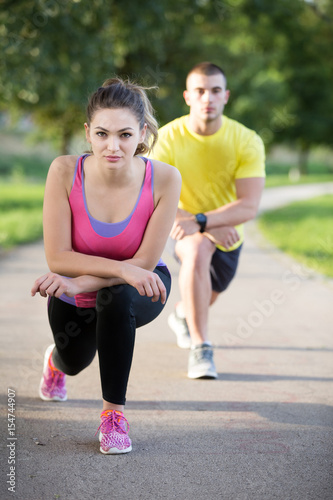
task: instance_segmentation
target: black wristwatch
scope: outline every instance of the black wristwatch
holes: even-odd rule
[[[207,218],[205,214],[201,213],[199,213],[195,215],[195,217],[196,221],[200,227],[200,231],[202,234],[205,230],[207,222]]]

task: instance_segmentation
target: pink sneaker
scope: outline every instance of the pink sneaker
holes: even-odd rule
[[[42,400],[47,401],[67,401],[67,391],[65,385],[65,374],[54,367],[51,361],[51,357],[53,349],[55,345],[51,344],[47,349],[44,356],[44,362],[43,373],[39,388],[39,394]]]
[[[100,451],[104,454],[121,454],[130,452],[132,449],[131,441],[128,435],[129,425],[127,420],[124,416],[122,412],[114,410],[106,410],[101,413],[101,423],[96,433],[100,430],[99,436],[100,446]]]

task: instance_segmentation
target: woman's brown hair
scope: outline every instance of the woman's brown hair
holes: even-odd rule
[[[103,109],[118,108],[129,108],[137,118],[141,131],[146,123],[147,129],[144,141],[138,145],[135,154],[140,154],[149,153],[156,142],[158,134],[158,125],[154,115],[154,110],[145,91],[152,88],[143,87],[128,80],[123,80],[117,77],[106,80],[100,88],[91,95],[87,108],[87,121],[89,126],[92,119],[96,111]]]

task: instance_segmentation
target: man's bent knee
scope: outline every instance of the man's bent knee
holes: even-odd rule
[[[175,248],[176,254],[181,261],[183,262],[184,259],[188,260],[192,260],[193,262],[210,261],[212,256],[215,251],[215,245],[207,238],[200,233],[195,233],[194,235],[190,235],[178,241]]]

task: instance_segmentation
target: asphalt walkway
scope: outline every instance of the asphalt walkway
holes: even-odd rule
[[[332,500],[333,424],[333,283],[310,271],[265,243],[258,233],[255,223],[249,223],[238,274],[229,289],[211,309],[210,334],[215,346],[215,359],[219,376],[217,381],[191,380],[186,378],[187,352],[176,347],[173,336],[166,324],[166,318],[178,298],[177,267],[166,255],[174,280],[172,294],[164,312],[155,322],[139,330],[128,392],[126,415],[130,423],[133,452],[122,456],[105,456],[100,453],[96,433],[101,406],[97,358],[83,373],[68,379],[69,400],[64,403],[48,403],[40,400],[38,394],[44,351],[52,340],[47,320],[45,298],[30,298],[31,283],[46,270],[42,243],[21,247],[0,259],[1,381],[1,469],[0,498],[26,500],[85,500],[106,498],[124,500],[190,500],[194,499],[223,500]],[[262,203],[262,209],[280,205],[299,198],[303,186],[298,189],[266,190]],[[323,189],[307,187],[307,197],[319,194]],[[324,189],[333,192],[333,182]],[[12,484],[15,492],[8,490]]]

